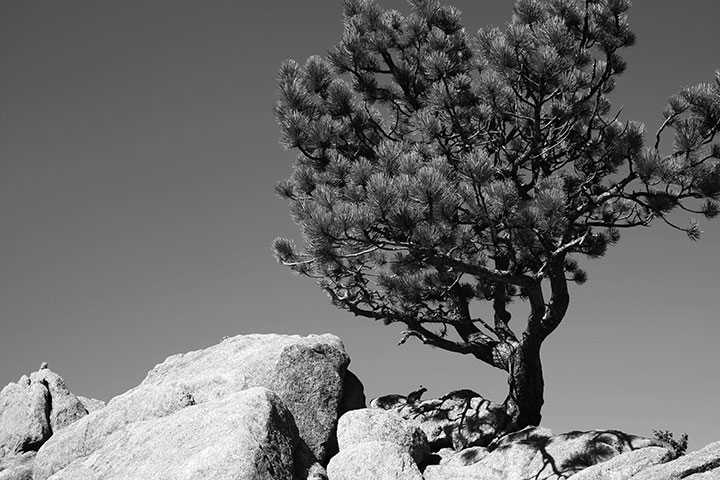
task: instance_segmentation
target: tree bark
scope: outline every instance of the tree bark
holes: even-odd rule
[[[529,426],[539,426],[542,417],[541,412],[544,401],[544,385],[540,355],[541,341],[525,336],[510,356],[508,364],[508,378],[509,392],[504,404],[506,410],[511,420],[505,430],[509,432],[516,431]]]

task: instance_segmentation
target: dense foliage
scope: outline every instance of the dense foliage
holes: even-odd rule
[[[685,455],[687,451],[689,438],[688,433],[683,433],[678,440],[674,437],[674,433],[668,430],[657,430],[653,429],[654,438],[666,442],[673,448],[674,452],[677,457]]]
[[[305,242],[304,251],[297,251],[290,240],[278,239],[273,243],[277,258],[299,274],[317,279],[334,304],[357,315],[407,326],[400,343],[411,337],[447,350],[470,355],[509,373],[510,393],[506,404],[516,426],[539,423],[543,388],[539,352],[542,341],[559,325],[569,306],[568,282],[584,283],[587,277],[575,256],[600,257],[619,240],[621,229],[665,221],[696,239],[700,233],[696,221],[678,227],[668,216],[674,209],[687,209],[711,218],[720,213],[720,145],[713,142],[720,123],[720,76],[711,84],[684,89],[669,102],[661,129],[648,139],[642,123],[620,121],[608,98],[626,65],[620,53],[636,41],[628,25],[629,0],[518,0],[511,21],[503,29],[495,28],[468,35],[461,23],[459,10],[432,0],[409,0],[413,11],[406,16],[367,0],[349,0],[345,2],[344,36],[326,57],[312,56],[303,65],[287,60],[280,69],[276,114],[286,147],[299,151],[293,175],[276,186],[277,193],[287,199]],[[522,330],[511,328],[508,304],[518,297],[528,302],[529,314]],[[471,307],[481,301],[491,305],[492,318],[480,318]],[[671,153],[661,154],[661,138],[666,131],[675,133]]]

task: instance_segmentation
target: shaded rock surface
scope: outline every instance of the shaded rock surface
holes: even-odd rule
[[[710,444],[699,450],[687,454],[672,461],[646,469],[631,477],[631,480],[670,480],[692,478],[696,480],[693,476],[710,472],[716,477],[710,476],[709,478],[717,479],[720,478],[720,441]],[[701,475],[697,479],[706,480]]]
[[[715,469],[701,473],[692,474],[683,480],[716,480],[720,479],[720,468]]]
[[[574,480],[627,480],[637,473],[642,471],[650,467],[666,462],[672,458],[672,452],[666,448],[655,446],[651,446],[621,454],[605,462],[591,466],[570,477]]]
[[[545,428],[532,427],[507,435],[491,446],[491,452],[479,461],[468,466],[440,465],[428,467],[425,472],[425,480],[457,479],[498,480],[531,478],[535,480],[556,480],[568,478],[593,465],[604,462],[623,453],[647,447],[660,445],[658,441],[611,430],[607,431],[572,432],[556,436],[549,430]]]
[[[74,462],[50,478],[52,480],[76,480],[179,479],[212,479],[216,480],[245,479],[293,479],[293,453],[299,439],[292,416],[276,394],[264,388],[253,388],[229,395],[221,399],[185,408],[171,415],[146,421],[133,423],[109,437],[103,445],[89,456]]]
[[[0,458],[37,450],[53,434],[86,415],[87,411],[79,399],[69,391],[62,378],[50,370],[43,363],[43,368],[27,377],[23,375],[17,383],[10,383],[0,391]]]
[[[486,446],[497,436],[508,420],[505,410],[501,405],[490,401],[470,390],[457,390],[440,398],[408,403],[403,396],[389,395],[372,400],[371,407],[395,411],[405,418],[417,423],[425,433],[433,450],[452,446],[456,451],[472,446]]]
[[[441,465],[456,466],[467,466],[478,462],[487,456],[489,453],[487,449],[483,447],[471,447],[461,451],[457,451],[450,449],[446,449],[445,455],[441,454],[442,459],[440,462]]]
[[[341,452],[353,445],[369,442],[388,442],[393,443],[401,447],[419,464],[426,458],[430,451],[426,437],[423,431],[416,425],[407,421],[395,412],[373,409],[360,409],[348,412],[339,419],[337,430],[339,448]]]
[[[372,441],[350,445],[342,450],[330,460],[327,468],[328,480],[424,480],[422,475],[413,459],[404,447],[391,442]]]
[[[345,375],[343,389],[343,393],[340,401],[338,418],[348,411],[358,409],[362,409],[366,407],[366,398],[364,392],[364,386],[359,378],[354,373],[347,369]]]

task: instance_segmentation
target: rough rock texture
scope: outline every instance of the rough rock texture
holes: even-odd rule
[[[430,452],[425,434],[419,427],[407,421],[395,412],[373,409],[361,409],[348,412],[339,419],[337,430],[338,443],[341,452],[350,446],[367,442],[391,442],[401,447],[412,457],[416,463],[420,464]]]
[[[310,453],[303,459],[301,468],[307,470],[317,461],[326,461],[328,456],[336,451],[335,427],[341,406],[352,408],[365,403],[360,381],[347,376],[346,367],[349,361],[339,337],[331,335],[313,335],[306,337],[278,335],[248,335],[225,339],[219,344],[206,349],[172,356],[149,372],[144,381],[137,387],[111,400],[105,407],[90,414],[85,421],[62,431],[60,436],[53,436],[39,453],[35,469],[36,480],[43,480],[76,459],[90,454],[102,446],[109,435],[128,424],[169,415],[188,406],[218,399],[252,387],[262,386],[276,392],[293,415]]]
[[[33,470],[33,462],[35,458],[36,452],[31,451],[19,455],[0,459],[0,480],[33,480],[32,474]]]
[[[276,394],[264,388],[252,388],[220,399],[185,408],[169,416],[132,424],[108,438],[102,447],[86,458],[79,460],[52,476],[50,480],[97,480],[158,479],[197,480],[210,478],[214,480],[247,479],[293,479],[293,452],[299,439],[292,416]]]
[[[187,389],[199,403],[223,397],[234,392],[261,385],[276,392],[293,415],[302,438],[321,462],[336,451],[335,429],[343,393],[344,381],[349,358],[345,353],[343,344],[337,336],[326,334],[305,337],[282,335],[249,335],[233,337],[207,349],[172,356],[149,372],[141,385],[175,385]],[[354,405],[357,400],[345,398],[344,402]]]
[[[106,402],[101,400],[80,396],[76,396],[81,402],[84,406],[88,413],[98,410],[106,406]]]
[[[69,392],[62,378],[44,366],[39,371],[31,374],[29,378],[23,375],[17,383],[9,383],[0,393],[0,458],[30,451],[35,451],[55,432],[63,428],[87,414],[87,410],[76,396]]]
[[[425,472],[425,480],[461,479],[503,480],[508,479],[558,480],[567,478],[593,465],[606,461],[623,453],[642,448],[660,445],[658,441],[626,434],[618,431],[571,432],[554,437],[549,429],[533,427],[502,437],[492,448],[491,452],[480,461],[466,467],[447,465],[429,466]]]
[[[423,480],[423,477],[413,459],[404,448],[394,443],[373,441],[351,445],[343,449],[330,460],[327,468],[328,480]]]
[[[74,424],[53,435],[40,449],[35,463],[34,476],[35,480],[44,480],[77,459],[89,455],[102,446],[110,435],[131,423],[164,417],[194,404],[194,400],[187,390],[178,386],[157,386],[149,385],[135,388],[111,400],[106,407],[91,413]]]
[[[9,383],[0,393],[0,458],[38,449],[49,437],[51,432],[46,409],[48,404],[48,392],[44,385],[38,384],[30,384],[29,379],[25,376],[16,383]]]
[[[62,377],[45,367],[30,375],[30,384],[40,384],[46,387],[50,396],[50,405],[49,420],[52,433],[56,432],[73,423],[88,414],[87,410],[77,396],[71,393],[67,387]]]
[[[440,462],[441,465],[458,466],[467,466],[478,462],[487,456],[489,453],[487,449],[483,447],[471,447],[460,451],[456,451],[449,449],[449,451]]]
[[[371,407],[395,411],[405,418],[418,423],[425,433],[433,450],[451,446],[457,451],[472,446],[487,446],[498,434],[508,420],[505,410],[502,406],[486,399],[471,390],[457,390],[437,399],[431,399],[412,404],[405,402],[403,397],[396,395],[390,395],[374,399],[371,403]]]
[[[693,475],[716,470],[717,477],[710,476],[710,478],[720,478],[720,441],[709,444],[700,450],[689,453],[670,462],[652,467],[642,471],[630,478],[633,480],[670,480],[690,478]],[[705,480],[702,476],[698,478]]]
[[[423,471],[423,480],[505,480],[509,480],[510,477],[506,478],[496,475],[492,476],[485,476],[485,473],[475,471],[469,468],[456,465],[430,465]]]
[[[219,344],[206,349],[172,356],[149,372],[146,378],[139,386],[112,400],[103,408],[92,413],[85,422],[62,431],[63,436],[52,439],[39,453],[35,473],[37,480],[43,480],[76,459],[90,454],[102,445],[110,434],[130,423],[166,416],[190,405],[216,400],[251,387],[262,386],[276,392],[293,415],[313,458],[306,459],[303,468],[308,469],[318,459],[322,461],[336,450],[335,429],[341,403],[350,409],[364,404],[361,381],[351,378],[346,381],[352,386],[345,390],[348,359],[339,337],[328,335],[303,337],[278,335],[248,335],[225,339]]]
[[[666,462],[672,458],[673,453],[666,448],[653,446],[623,453],[609,460],[589,467],[572,476],[572,480],[627,480],[637,473],[652,466]]]

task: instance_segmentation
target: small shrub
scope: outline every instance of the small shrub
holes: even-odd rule
[[[683,433],[678,440],[671,431],[665,430],[653,430],[654,436],[657,439],[666,442],[671,445],[675,452],[678,457],[683,455],[686,453],[688,445],[688,433]]]

